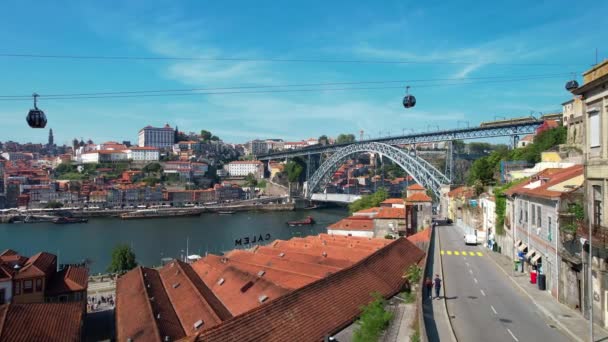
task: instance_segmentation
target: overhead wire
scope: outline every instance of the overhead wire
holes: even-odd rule
[[[479,61],[452,61],[424,60],[377,60],[355,59],[335,59],[313,58],[256,58],[234,57],[198,57],[190,56],[180,57],[136,56],[117,56],[95,55],[48,54],[28,53],[17,53],[8,52],[4,53],[0,53],[0,57],[9,58],[55,59],[84,60],[110,60],[127,61],[131,60],[138,61],[203,61],[226,62],[263,62],[286,63],[327,63],[358,64],[401,64],[424,65],[464,65],[479,64]],[[483,64],[498,66],[579,66],[579,64],[569,63],[511,63],[489,62]]]
[[[236,94],[286,93],[361,90],[402,89],[404,86],[355,87],[324,88],[325,86],[370,84],[427,82],[432,82],[430,78],[425,80],[379,81],[345,82],[319,83],[261,86],[222,87],[216,88],[177,89],[169,90],[128,91],[116,92],[82,93],[70,94],[57,94],[49,95],[39,94],[39,99],[50,100],[70,100],[85,99],[118,98],[156,97],[177,96],[215,95]],[[449,81],[445,83],[427,84],[416,85],[414,89],[421,88],[431,88],[435,87],[498,83],[505,83],[562,77],[568,74],[562,73],[560,74],[536,75],[522,76],[513,78],[498,78],[502,76],[470,78],[466,79],[434,79],[433,83],[440,80]],[[0,101],[29,101],[32,95],[23,95],[15,96],[5,95],[0,97]],[[275,89],[280,87],[291,88],[297,89]],[[464,80],[474,82],[456,82]]]

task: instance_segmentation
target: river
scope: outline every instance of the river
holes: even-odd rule
[[[203,255],[207,252],[217,254],[231,249],[249,247],[254,240],[258,243],[261,237],[263,245],[277,239],[288,239],[295,236],[306,236],[326,232],[327,226],[347,216],[347,210],[336,208],[327,208],[307,211],[267,212],[242,212],[229,215],[206,213],[198,217],[167,218],[143,220],[122,220],[114,218],[92,218],[85,224],[56,225],[52,223],[19,224],[0,224],[0,251],[11,248],[23,255],[30,256],[40,251],[45,251],[59,255],[59,264],[68,263],[77,263],[87,258],[91,261],[89,273],[94,274],[105,271],[110,262],[111,249],[119,243],[129,244],[135,252],[138,263],[145,266],[159,265],[164,257],[178,258],[185,254],[188,240],[189,254]],[[317,223],[313,226],[291,227],[286,225],[286,221],[302,219],[309,215],[313,216]]]

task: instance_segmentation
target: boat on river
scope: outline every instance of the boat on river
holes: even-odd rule
[[[218,214],[223,215],[231,215],[236,213],[236,211],[218,211]]]
[[[83,218],[69,217],[62,216],[57,218],[52,221],[55,224],[66,224],[83,223],[87,223],[88,221],[88,219],[87,218]]]
[[[295,221],[288,221],[287,224],[292,227],[298,226],[311,225],[315,224],[315,221],[312,216],[309,216],[303,220]]]
[[[139,219],[154,218],[175,217],[200,216],[201,212],[196,210],[167,210],[145,209],[141,209],[143,210],[138,210],[121,214],[120,217],[123,219]]]

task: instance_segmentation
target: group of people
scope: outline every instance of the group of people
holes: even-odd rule
[[[113,308],[115,304],[115,301],[113,295],[108,295],[110,296],[100,296],[99,298],[96,296],[88,296],[87,299],[87,311],[91,312],[92,311],[96,311],[100,310],[103,306],[107,308]]]
[[[432,290],[434,286],[435,292],[435,298],[440,298],[439,294],[440,294],[441,287],[441,283],[442,281],[438,274],[437,275],[436,273],[434,281],[429,277],[428,276],[425,280],[425,286],[427,289],[428,298],[430,299],[434,298],[432,296]]]

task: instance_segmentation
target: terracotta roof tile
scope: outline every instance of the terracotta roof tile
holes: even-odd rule
[[[321,341],[326,334],[335,332],[354,320],[360,312],[360,307],[370,301],[370,293],[377,291],[386,297],[394,294],[402,288],[405,281],[402,277],[403,270],[408,266],[418,262],[424,253],[406,239],[398,239],[353,266],[324,278],[223,323],[216,327],[204,332],[197,337],[197,341],[237,341],[241,342],[252,341]]]
[[[404,204],[404,200],[401,198],[390,198],[385,200],[380,204]]]
[[[414,184],[413,184],[407,187],[407,190],[426,190],[423,186],[417,183],[416,183]]]
[[[432,202],[432,200],[428,195],[424,193],[418,192],[419,193],[415,193],[409,196],[404,200],[407,202]]]
[[[84,308],[82,302],[73,302],[71,303],[42,303],[20,304],[10,304],[0,305],[0,341],[7,341],[18,342],[41,341],[57,342],[70,341],[81,341],[82,335],[82,329],[84,314]]]
[[[405,213],[405,208],[382,207],[376,216],[375,219],[405,219],[406,211]]]
[[[56,256],[52,254],[44,252],[39,252],[33,256],[28,259],[24,266],[20,269],[18,273],[15,277],[15,279],[27,278],[35,276],[47,276],[51,274],[56,271]]]
[[[46,291],[52,296],[66,293],[82,291],[86,291],[88,286],[88,270],[84,267],[74,267],[70,266],[67,268],[54,274],[51,279]]]
[[[567,191],[559,191],[553,187],[569,180],[583,175],[583,165],[575,165],[570,167],[561,169],[547,169],[533,176],[528,180],[512,187],[505,191],[505,194],[510,196],[515,194],[533,196],[531,197],[551,198],[555,198],[560,196],[565,193],[573,191],[577,188],[582,185],[582,179],[580,184],[576,187],[572,188]]]
[[[465,186],[461,186],[448,192],[447,195],[449,197],[463,197],[468,198],[474,196],[475,192],[473,188]]]
[[[373,231],[374,229],[373,219],[366,217],[350,217],[341,220],[327,227],[328,230],[346,230],[367,231]]]

